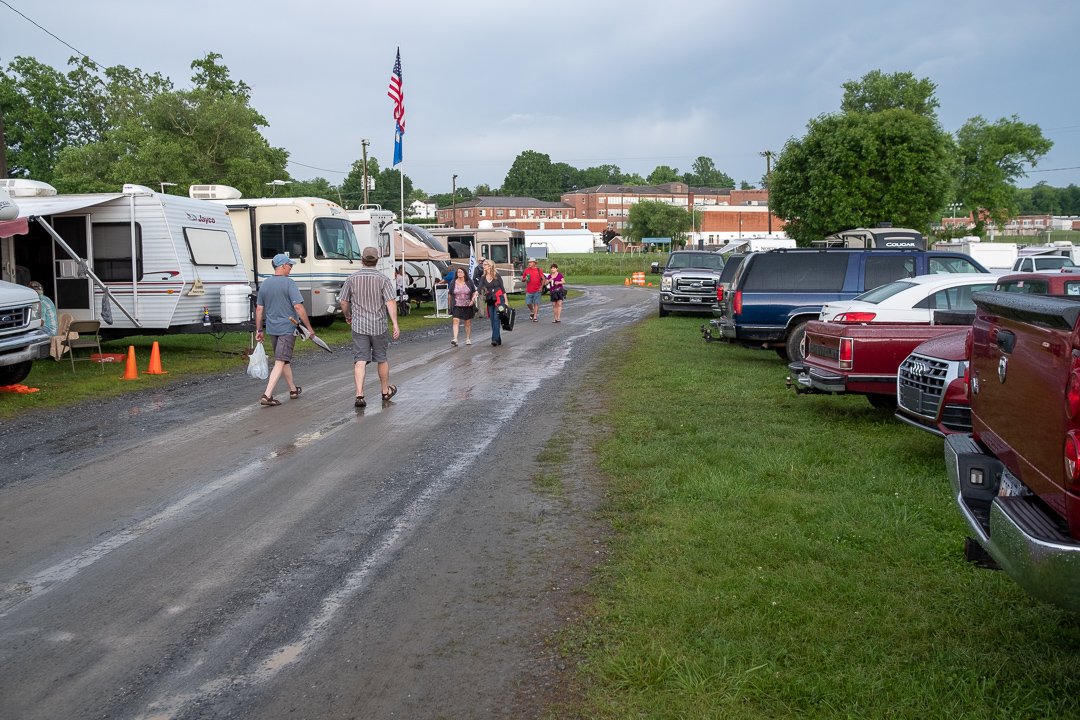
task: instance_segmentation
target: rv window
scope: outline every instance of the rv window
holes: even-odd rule
[[[320,258],[332,258],[353,260],[359,258],[360,252],[352,224],[348,221],[340,218],[325,218],[316,218],[314,223],[315,235],[315,257]]]
[[[293,258],[307,258],[306,231],[304,223],[288,223],[262,224],[259,229],[260,247],[260,258],[265,259],[271,259],[279,253],[286,252]]]
[[[126,223],[92,223],[93,268],[96,275],[104,282],[129,282],[133,281],[132,268],[131,224]],[[136,223],[136,245],[137,257],[136,261],[138,278],[142,279],[142,241],[141,226]]]
[[[186,227],[183,231],[192,263],[196,265],[221,266],[234,266],[238,264],[228,233],[222,230],[213,230],[202,228]]]
[[[481,246],[484,250],[484,256],[491,260],[497,265],[502,264],[504,265],[510,262],[508,247],[504,245],[485,245]]]

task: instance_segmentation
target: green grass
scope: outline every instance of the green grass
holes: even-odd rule
[[[787,370],[774,354],[702,342],[695,318],[669,318],[641,323],[603,361],[612,370],[600,395],[609,398],[608,416],[596,416],[613,430],[598,449],[601,466],[610,479],[611,558],[594,582],[595,614],[588,625],[571,634],[571,651],[582,656],[586,706],[555,710],[579,718],[1037,718],[1078,717],[1080,618],[1031,599],[1004,575],[972,567],[961,558],[964,526],[949,496],[940,439],[905,426],[859,397],[796,396],[783,385]]]

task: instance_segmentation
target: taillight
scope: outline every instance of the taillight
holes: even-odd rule
[[[865,323],[869,323],[873,321],[877,313],[869,312],[849,312],[843,313],[836,316],[833,321],[835,322],[848,324]]]
[[[965,340],[965,350],[964,350],[966,361],[964,365],[964,380],[967,391],[967,396],[972,398],[971,386],[971,382],[973,374],[971,370],[973,346],[973,334],[970,328],[966,331]]]
[[[853,360],[853,338],[840,338],[839,357],[839,369],[851,369]]]
[[[1065,438],[1064,451],[1065,481],[1073,490],[1077,490],[1077,485],[1080,484],[1080,437],[1079,439],[1076,430],[1067,433]]]
[[[724,286],[718,286],[716,290],[716,298],[717,304],[722,303],[724,298]]]
[[[737,290],[734,295],[732,305],[732,311],[733,315],[739,315],[742,311],[742,290]]]
[[[1080,368],[1075,367],[1078,361],[1074,358],[1074,367],[1067,382],[1065,397],[1066,399],[1066,411],[1068,419],[1075,419],[1080,411]]]

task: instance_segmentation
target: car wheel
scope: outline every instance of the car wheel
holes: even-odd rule
[[[26,361],[6,366],[0,366],[0,386],[4,386],[17,384],[23,381],[29,374],[32,368],[32,361]]]
[[[665,309],[665,308],[661,303],[658,308],[658,314],[661,318],[669,316],[669,311]]]
[[[805,336],[807,322],[804,321],[796,325],[789,334],[785,346],[786,354],[789,361],[793,362],[803,360],[805,356],[803,349],[803,343]]]

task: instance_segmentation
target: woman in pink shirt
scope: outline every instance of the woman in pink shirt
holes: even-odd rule
[[[567,293],[565,286],[565,277],[559,270],[557,264],[552,263],[550,267],[551,272],[547,275],[546,282],[549,288],[549,295],[552,303],[554,319],[552,323],[561,323],[561,314],[563,303]]]
[[[471,346],[471,322],[475,312],[476,289],[462,268],[456,268],[455,276],[449,287],[449,295],[451,306],[451,315],[453,319],[453,337],[450,345],[458,346],[459,325],[464,320],[466,338],[464,343]]]

